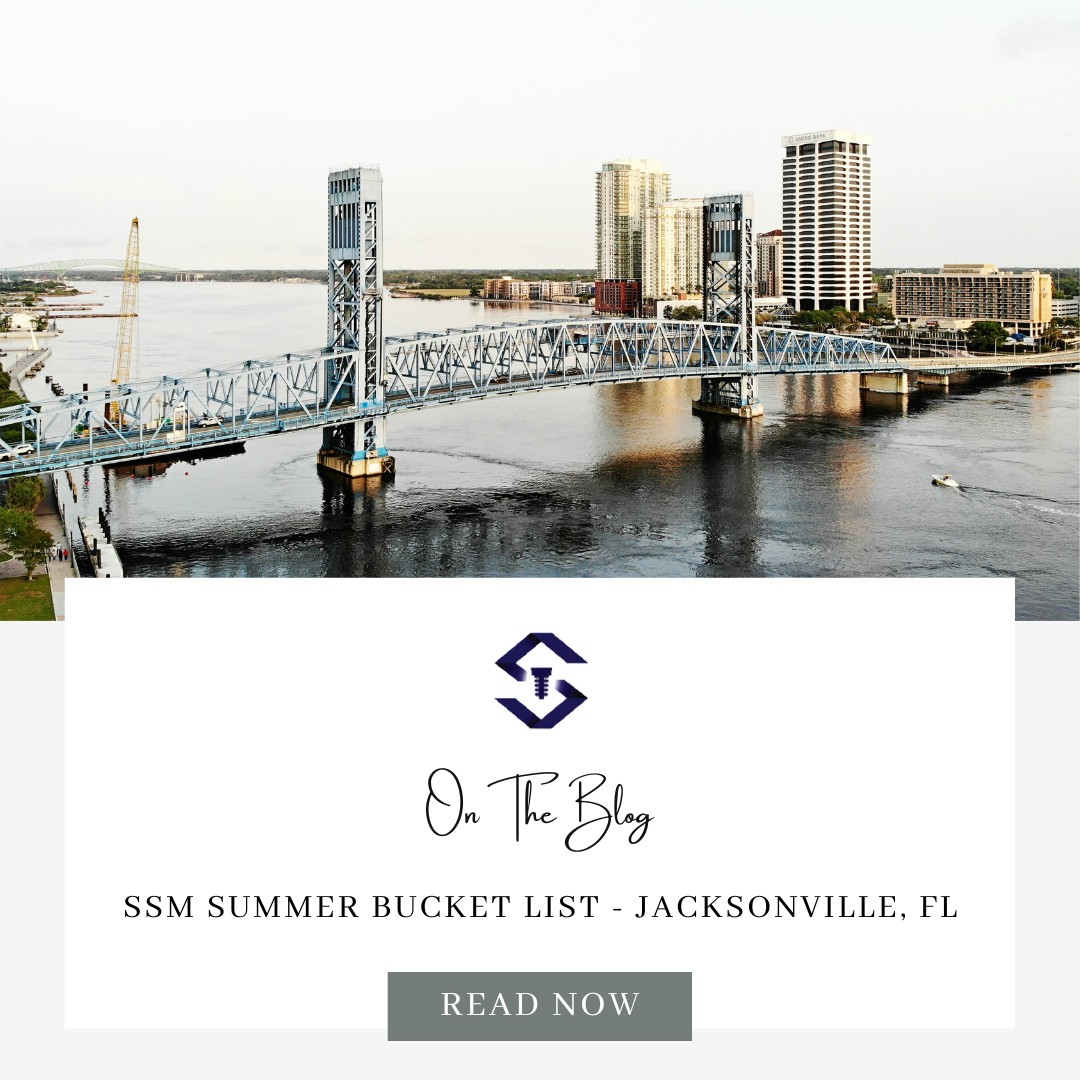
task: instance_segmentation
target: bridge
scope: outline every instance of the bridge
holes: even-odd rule
[[[385,338],[382,325],[381,176],[377,166],[352,166],[330,172],[328,184],[328,345],[218,368],[204,367],[151,380],[118,385],[0,409],[0,478],[174,456],[309,428],[324,432],[318,464],[351,477],[380,477],[395,470],[385,439],[387,417],[401,412],[485,398],[594,385],[683,378],[702,380],[695,410],[748,420],[762,414],[756,380],[763,375],[860,373],[860,385],[869,390],[907,394],[909,362],[900,362],[889,345],[865,338],[754,326],[753,198],[745,193],[707,197],[703,207],[704,320],[696,322],[590,316],[489,325]],[[928,379],[947,377],[936,369],[925,373]]]
[[[866,340],[800,331],[758,329],[754,363],[741,346],[740,327],[734,325],[584,317],[567,321],[532,321],[386,339],[378,394],[362,397],[355,392],[363,357],[357,350],[326,347],[245,362],[227,369],[209,368],[12,407],[0,411],[0,478],[161,457],[308,428],[337,429],[359,423],[372,423],[404,411],[471,400],[580,386],[677,378],[744,378],[767,374],[894,373],[901,369],[888,347]],[[19,444],[33,448],[19,456],[13,452]]]
[[[122,272],[125,267],[125,261],[114,259],[94,259],[70,259],[0,268],[0,278],[16,278],[27,275],[56,274],[61,275],[72,270],[83,269],[118,270]],[[181,274],[186,272],[177,268],[142,262],[138,265],[141,273]]]

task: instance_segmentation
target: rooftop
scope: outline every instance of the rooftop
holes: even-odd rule
[[[803,134],[783,136],[782,143],[784,147],[805,143],[838,140],[861,143],[870,143],[874,140],[871,135],[867,133],[838,129],[829,129]]]

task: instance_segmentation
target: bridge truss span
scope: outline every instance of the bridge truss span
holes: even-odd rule
[[[896,372],[902,369],[890,346],[870,339],[779,328],[758,327],[756,331],[757,345],[757,360],[756,371],[760,374],[789,374],[836,371],[875,372]]]
[[[889,346],[867,340],[791,330],[756,332],[756,351],[743,349],[741,327],[732,324],[628,319],[553,321],[506,324],[386,339],[385,401],[390,410],[559,386],[634,381],[675,377],[714,377],[762,374],[900,370]]]
[[[0,478],[172,455],[307,428],[333,428],[357,422],[368,425],[397,412],[467,400],[573,386],[672,378],[736,376],[750,374],[888,373],[902,370],[888,345],[864,339],[789,330],[757,329],[757,351],[743,349],[740,326],[722,323],[682,322],[627,318],[534,321],[385,339],[378,382],[371,382],[366,341],[253,360],[225,369],[206,367],[182,374],[0,409]]]
[[[94,390],[0,409],[0,480],[11,476],[165,456],[290,431],[359,419],[381,412],[374,401],[355,401],[352,390],[359,357],[357,351],[322,348],[247,361],[230,369],[206,367],[185,374]]]

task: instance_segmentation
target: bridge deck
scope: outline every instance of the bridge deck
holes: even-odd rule
[[[738,327],[726,324],[678,323],[654,320],[578,319],[486,326],[386,340],[381,388],[369,401],[352,400],[360,356],[356,351],[320,348],[247,362],[226,370],[205,368],[177,377],[98,390],[0,411],[0,478],[171,455],[304,429],[342,424],[374,416],[468,400],[574,386],[674,378],[719,378],[766,374],[891,373],[914,370],[943,374],[963,370],[1010,370],[1056,362],[1044,357],[976,361],[899,361],[889,347],[873,340],[759,327],[755,353],[743,348]],[[11,452],[22,443],[31,449],[17,456]],[[1062,366],[1076,362],[1063,356]]]
[[[1006,373],[1037,368],[1067,369],[1076,366],[1079,357],[1075,354],[1029,354],[1016,357],[940,357],[901,361],[903,368],[908,371],[939,375],[987,372]]]

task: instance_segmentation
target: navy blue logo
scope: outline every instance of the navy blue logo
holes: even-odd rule
[[[532,700],[543,702],[550,696],[552,689],[563,698],[558,704],[543,715],[539,715],[517,698],[496,698],[498,702],[530,728],[553,728],[586,700],[586,696],[565,680],[557,679],[551,687],[552,667],[535,666],[527,670],[520,662],[539,645],[544,645],[562,661],[571,664],[585,664],[585,660],[554,634],[546,633],[533,633],[526,636],[495,663],[517,682],[526,682],[532,677]]]

